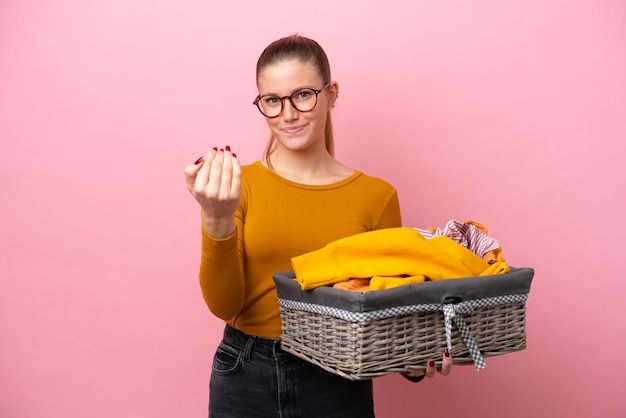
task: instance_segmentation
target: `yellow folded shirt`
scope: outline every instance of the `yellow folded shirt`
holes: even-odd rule
[[[376,276],[397,279],[392,276],[422,276],[428,280],[439,280],[482,275],[486,271],[508,272],[508,268],[503,261],[490,265],[466,248],[447,237],[442,236],[426,240],[415,228],[401,227],[377,230],[361,233],[332,242],[318,250],[292,258],[292,265],[297,279],[303,290],[338,283],[351,278],[368,278]]]

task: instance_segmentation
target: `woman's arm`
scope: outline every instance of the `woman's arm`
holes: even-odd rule
[[[245,290],[243,272],[243,245],[240,241],[239,231],[243,228],[243,221],[236,221],[235,212],[240,202],[241,192],[241,168],[238,160],[227,146],[226,150],[213,149],[195,163],[185,168],[187,188],[202,208],[202,253],[199,277],[203,295],[207,305],[214,315],[225,320],[232,319],[240,310],[243,305]]]

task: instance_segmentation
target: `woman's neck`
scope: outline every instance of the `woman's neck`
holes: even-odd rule
[[[339,162],[332,156],[328,152],[325,148],[318,150],[289,151],[278,147],[270,154],[271,166],[278,175],[292,181],[303,184],[316,185],[331,184],[342,180],[354,174],[354,170],[350,169]],[[267,162],[262,162],[267,166]]]

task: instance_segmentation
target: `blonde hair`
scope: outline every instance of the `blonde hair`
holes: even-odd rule
[[[258,59],[256,69],[256,77],[257,79],[264,68],[277,62],[298,59],[304,62],[309,62],[313,64],[321,77],[324,84],[330,83],[331,79],[330,65],[326,54],[322,47],[315,41],[297,34],[292,35],[276,40],[266,47]],[[328,111],[324,132],[325,136],[325,145],[328,152],[334,156],[334,140],[330,110]],[[270,158],[269,158],[275,147],[275,138],[271,136],[265,149],[264,154],[264,159],[270,168],[272,168]]]

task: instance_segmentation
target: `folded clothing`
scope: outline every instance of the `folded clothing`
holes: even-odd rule
[[[334,241],[318,250],[292,258],[292,265],[298,282],[303,290],[334,284],[353,278],[377,278],[373,286],[370,280],[371,290],[383,289],[398,285],[402,278],[411,278],[403,283],[430,280],[438,280],[505,273],[509,273],[509,268],[503,260],[490,264],[463,246],[446,236],[435,237],[427,240],[414,228],[398,227],[365,232]]]

